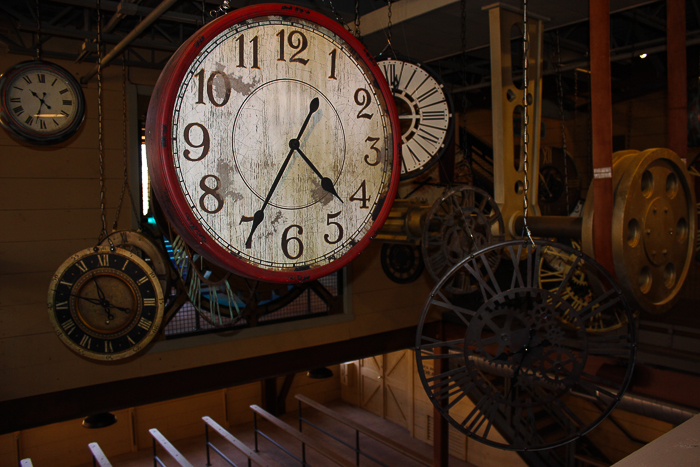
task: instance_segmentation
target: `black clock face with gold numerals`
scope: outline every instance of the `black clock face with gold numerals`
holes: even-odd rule
[[[50,319],[59,337],[71,350],[85,357],[100,360],[115,360],[132,356],[144,348],[155,336],[163,319],[164,299],[156,273],[139,257],[121,248],[111,250],[108,245],[84,250],[72,256],[61,265],[52,279],[49,290],[47,305]]]

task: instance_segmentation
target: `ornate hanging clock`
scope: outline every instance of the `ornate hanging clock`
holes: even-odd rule
[[[177,51],[162,73],[153,94],[147,120],[147,144],[150,175],[155,194],[174,228],[201,256],[230,271],[248,277],[273,282],[305,282],[338,270],[363,250],[389,214],[399,179],[399,125],[390,90],[367,50],[339,24],[319,14],[297,6],[274,4],[241,8],[206,25]]]
[[[452,99],[441,78],[425,64],[406,59],[389,58],[384,60],[380,60],[378,64],[390,86],[398,112],[401,127],[402,155],[401,179],[409,179],[421,174],[430,168],[444,155],[453,132],[454,124]]]
[[[79,128],[83,120],[85,112],[84,96],[80,85],[70,73],[58,65],[41,60],[33,60],[19,63],[9,68],[0,78],[0,123],[13,137],[29,143],[45,145],[59,143],[71,137]]]
[[[116,360],[131,356],[142,350],[155,336],[163,318],[164,300],[157,274],[140,257],[121,248],[111,250],[109,246],[100,246],[83,250],[68,258],[59,268],[51,280],[47,304],[50,319],[58,336],[73,351],[83,356],[98,360]]]

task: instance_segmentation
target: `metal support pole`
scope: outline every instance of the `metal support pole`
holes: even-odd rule
[[[360,443],[359,430],[356,430],[356,466],[360,466]]]
[[[178,0],[164,0],[118,44],[102,59],[101,66],[106,66],[115,58],[119,56],[124,49],[154,22],[174,4]],[[80,81],[83,84],[87,84],[92,77],[97,73],[97,66],[93,70],[81,78]]]
[[[615,274],[612,252],[612,213],[613,205],[612,162],[612,106],[610,52],[610,0],[589,0],[590,22],[591,99],[593,183],[594,198],[593,239],[595,258],[610,274]]]
[[[258,445],[258,437],[257,418],[257,414],[258,413],[254,412],[254,450],[256,453],[259,452]]]
[[[442,415],[438,409],[434,406],[433,411],[433,467],[448,467],[449,459],[449,429],[447,420]],[[434,374],[439,374],[444,373],[447,369],[444,358],[436,358],[434,362]],[[437,347],[433,352],[437,354],[443,354],[447,353],[447,347]],[[438,339],[444,339],[444,325],[441,321]],[[447,404],[448,400],[443,400],[441,404]]]
[[[687,94],[686,32],[686,23],[685,0],[667,0],[666,13],[667,49],[668,115],[668,147],[672,150],[686,163],[688,142],[687,135]]]

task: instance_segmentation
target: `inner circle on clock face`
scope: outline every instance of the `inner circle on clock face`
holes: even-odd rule
[[[320,172],[336,183],[342,171],[345,159],[345,137],[342,124],[336,110],[326,96],[309,84],[293,79],[277,79],[261,85],[246,98],[236,116],[232,132],[234,164],[243,181],[250,191],[263,202],[275,178],[290,150],[290,140],[296,139],[309,112],[310,102],[315,98],[319,98],[319,108],[311,117],[299,142],[299,148],[313,163]],[[269,204],[282,209],[298,209],[307,207],[330,195],[321,186],[321,180],[306,163],[298,151],[294,151]]]

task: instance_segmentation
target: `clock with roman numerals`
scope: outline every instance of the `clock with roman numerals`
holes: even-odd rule
[[[430,294],[419,323],[416,344],[417,369],[427,395],[435,407],[457,430],[488,445],[508,450],[525,451],[547,450],[536,463],[545,465],[567,465],[560,452],[552,449],[578,439],[594,428],[609,415],[624,393],[631,379],[636,350],[635,325],[631,310],[621,290],[604,268],[575,248],[542,240],[525,239],[494,244],[470,254],[446,273]],[[565,257],[570,260],[568,272],[554,288],[539,288],[538,279],[556,273],[555,269],[545,258]],[[600,313],[616,314],[624,319],[620,326],[592,334],[586,331],[587,322]],[[587,277],[594,291],[594,298],[584,305],[570,292],[579,277]],[[454,294],[447,288],[456,281],[475,285],[476,291],[470,294]],[[620,371],[618,377],[610,378],[598,370],[606,362],[614,362]],[[438,335],[432,321],[442,315],[443,330]],[[489,259],[494,253],[509,259],[495,265]]]
[[[425,64],[406,58],[388,58],[377,62],[390,86],[397,109],[401,128],[402,152],[401,180],[410,179],[423,173],[430,168],[445,154],[454,130],[453,107],[452,99],[441,78]]]
[[[150,178],[156,196],[173,228],[195,251],[210,262],[236,274],[268,282],[298,283],[313,280],[339,269],[360,254],[388,216],[399,183],[399,125],[391,93],[374,60],[362,44],[338,23],[310,10],[292,5],[268,4],[238,9],[206,25],[182,45],[166,66],[154,90],[147,116],[146,137]]]
[[[41,60],[33,60],[19,63],[8,69],[0,78],[0,124],[15,138],[28,143],[44,145],[54,144],[64,141],[74,135],[82,123],[85,112],[84,96],[80,85],[70,73],[58,65]]]
[[[72,350],[82,356],[97,360],[118,360],[132,356],[141,351],[156,335],[163,319],[164,299],[157,275],[140,257],[124,249],[99,246],[80,251],[66,260],[58,269],[50,283],[47,306],[50,320],[59,338]]]

